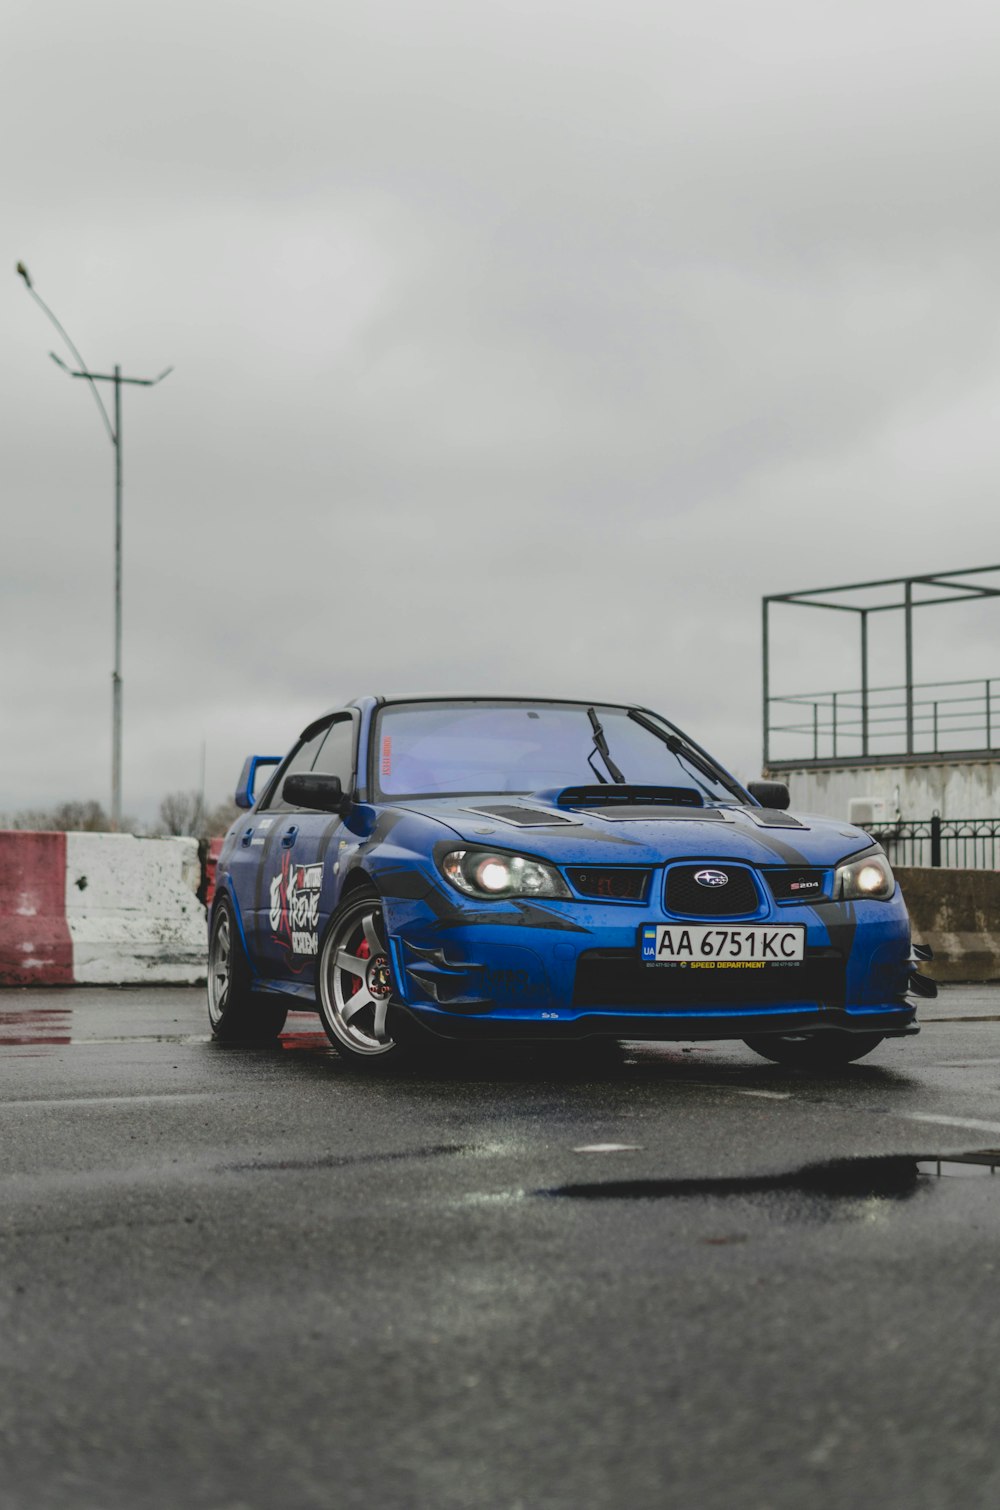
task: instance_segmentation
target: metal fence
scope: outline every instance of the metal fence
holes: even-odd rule
[[[892,864],[904,866],[988,869],[996,869],[1000,858],[1000,819],[944,819],[936,815],[926,820],[901,820],[891,823],[867,824],[864,829],[881,844]]]

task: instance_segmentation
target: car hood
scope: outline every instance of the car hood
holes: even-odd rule
[[[687,858],[743,861],[757,865],[781,864],[828,868],[874,843],[862,829],[828,818],[787,814],[757,807],[678,808],[645,806],[630,810],[557,806],[552,794],[524,795],[501,794],[487,797],[411,799],[393,805],[448,826],[465,844],[519,851],[571,864],[652,865]]]

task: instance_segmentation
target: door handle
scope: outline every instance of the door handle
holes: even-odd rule
[[[242,835],[241,843],[242,847],[250,847],[253,832],[252,828],[247,828]]]
[[[298,832],[297,826],[291,825],[282,836],[281,843],[281,847],[285,848],[289,848],[294,845]]]

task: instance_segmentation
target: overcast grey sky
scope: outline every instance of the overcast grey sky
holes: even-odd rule
[[[247,750],[283,750],[306,719],[343,697],[370,690],[481,689],[639,698],[673,716],[747,777],[759,768],[759,601],[762,593],[999,559],[1000,9],[993,0],[648,0],[371,1],[350,7],[317,0],[164,0],[164,4],[7,0],[0,109],[6,147],[0,260],[3,550],[0,556],[0,809],[109,794],[113,455],[89,395],[46,358],[57,339],[13,272],[20,257],[92,366],[148,376],[176,364],[162,388],[125,395],[125,809],[150,818],[164,790],[196,785],[204,739],[211,801],[229,791]],[[927,675],[1000,674],[995,615],[940,609],[919,625]],[[818,650],[819,615],[803,615],[810,640],[781,646],[781,691],[855,682],[847,651]]]

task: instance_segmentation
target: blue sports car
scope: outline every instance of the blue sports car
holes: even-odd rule
[[[858,1060],[884,1038],[917,1032],[911,989],[927,995],[934,989],[914,973],[907,911],[885,854],[863,831],[836,820],[790,816],[786,787],[761,781],[745,788],[673,723],[642,706],[543,699],[429,697],[363,697],[312,722],[285,757],[251,756],[235,798],[244,812],[225,837],[209,924],[209,1014],[217,1039],[261,1041],[280,1034],[290,1006],[316,1010],[339,1053],[358,1063],[384,1062],[439,1039],[741,1039],[772,1061],[820,1066]]]

